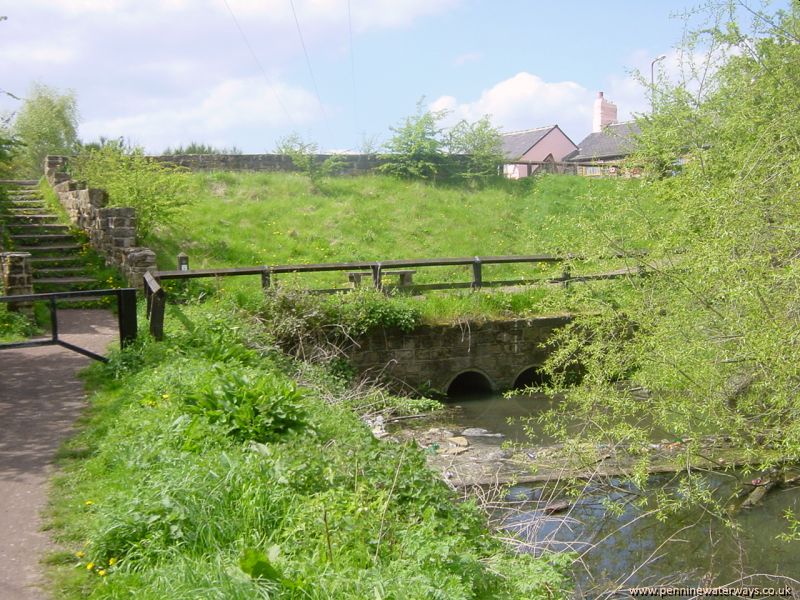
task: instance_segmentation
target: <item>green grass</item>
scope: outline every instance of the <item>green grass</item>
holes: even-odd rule
[[[146,243],[157,251],[163,269],[175,266],[175,256],[182,251],[190,256],[192,268],[272,264],[334,262],[461,256],[553,253],[577,250],[586,222],[600,223],[612,214],[617,221],[604,224],[616,236],[628,225],[624,210],[595,201],[598,194],[620,189],[630,193],[642,184],[631,180],[597,180],[568,176],[548,176],[522,181],[500,181],[480,189],[405,181],[379,175],[326,179],[321,192],[315,193],[308,179],[298,173],[220,173],[194,174],[195,202],[175,223],[156,232]]]
[[[228,267],[267,264],[292,264],[508,254],[582,254],[590,259],[572,264],[573,274],[598,272],[620,268],[623,263],[597,258],[611,251],[647,248],[650,231],[641,229],[641,212],[648,216],[653,229],[664,226],[671,216],[646,194],[646,181],[617,179],[591,179],[574,176],[545,176],[516,181],[499,180],[480,188],[399,180],[379,175],[325,179],[317,190],[302,174],[217,172],[193,174],[195,202],[171,225],[159,229],[144,242],[157,252],[160,269],[175,268],[177,253],[186,252],[192,268]],[[479,294],[427,294],[421,310],[428,320],[449,320],[467,313],[488,317],[543,311],[564,311],[567,305],[556,306],[547,298],[561,298],[558,288],[542,287],[514,293],[484,291]],[[483,280],[535,279],[557,277],[562,273],[562,265],[485,265]],[[348,287],[345,273],[281,275],[279,285],[291,287]],[[470,282],[471,266],[416,269],[416,283]],[[255,295],[260,287],[257,276],[196,283],[208,291],[224,289]],[[617,285],[597,283],[596,289],[616,289]]]
[[[140,340],[133,349],[114,354],[109,365],[93,365],[88,378],[95,391],[82,431],[61,453],[63,470],[53,492],[50,527],[63,548],[48,561],[56,598],[136,598],[140,599],[251,598],[353,599],[374,598],[444,599],[563,598],[567,595],[565,571],[571,556],[543,557],[516,555],[488,532],[483,513],[471,502],[458,502],[454,494],[428,470],[417,446],[378,442],[350,409],[352,394],[344,382],[318,367],[302,368],[307,387],[297,387],[293,380],[300,366],[271,349],[269,330],[220,300],[181,307],[187,327],[172,320],[166,343]]]

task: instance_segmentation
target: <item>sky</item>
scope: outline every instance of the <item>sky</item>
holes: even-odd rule
[[[80,137],[85,141],[122,137],[154,154],[192,141],[254,153],[272,152],[280,139],[294,133],[323,150],[356,151],[379,146],[391,136],[391,128],[416,111],[420,100],[424,108],[449,110],[445,126],[464,118],[474,121],[486,114],[502,132],[557,125],[577,144],[591,131],[592,104],[599,90],[618,106],[620,121],[647,110],[647,90],[631,75],[636,68],[649,80],[651,60],[666,55],[656,66],[668,75],[678,70],[677,47],[686,23],[676,16],[696,6],[700,0],[572,0],[557,2],[542,0],[179,0],[0,0],[0,61],[0,89],[23,98],[35,81],[76,95],[80,113]],[[5,94],[0,95],[0,112],[11,113],[22,103]]]

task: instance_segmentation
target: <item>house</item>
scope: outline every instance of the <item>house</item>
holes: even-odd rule
[[[508,161],[503,168],[505,176],[514,179],[530,176],[545,165],[530,163],[559,163],[563,161],[564,157],[575,152],[578,148],[566,134],[556,125],[551,126],[512,132],[502,134],[502,150],[505,157]]]
[[[618,173],[620,162],[634,150],[636,136],[640,133],[640,127],[633,121],[618,123],[617,118],[617,106],[604,98],[603,92],[599,92],[593,110],[593,131],[579,143],[577,149],[564,158],[565,162],[576,163],[577,174],[588,176],[598,176]]]

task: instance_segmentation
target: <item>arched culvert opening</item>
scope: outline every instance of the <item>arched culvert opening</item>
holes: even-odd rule
[[[525,369],[517,376],[512,387],[515,389],[521,389],[532,386],[543,385],[549,383],[550,379],[549,375],[537,366],[532,366]]]
[[[458,397],[475,396],[490,393],[494,390],[491,382],[487,376],[477,371],[466,371],[456,376],[451,382],[447,389],[447,397]]]

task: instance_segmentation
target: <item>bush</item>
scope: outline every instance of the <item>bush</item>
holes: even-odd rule
[[[192,141],[186,146],[179,145],[174,148],[168,146],[162,153],[163,156],[187,155],[241,155],[242,151],[235,146],[229,148],[225,147],[219,148],[206,144]]]
[[[191,175],[184,169],[172,165],[159,163],[147,157],[141,148],[125,148],[121,142],[112,142],[84,151],[69,164],[74,177],[86,182],[93,187],[105,189],[109,196],[109,206],[128,206],[136,209],[140,235],[147,235],[157,227],[173,220],[179,209],[189,203],[188,193]]]
[[[309,178],[314,192],[320,191],[321,180],[336,174],[343,166],[342,156],[332,155],[324,160],[320,160],[318,144],[311,142],[305,142],[298,134],[292,134],[277,141],[276,152],[289,157],[295,167]]]

